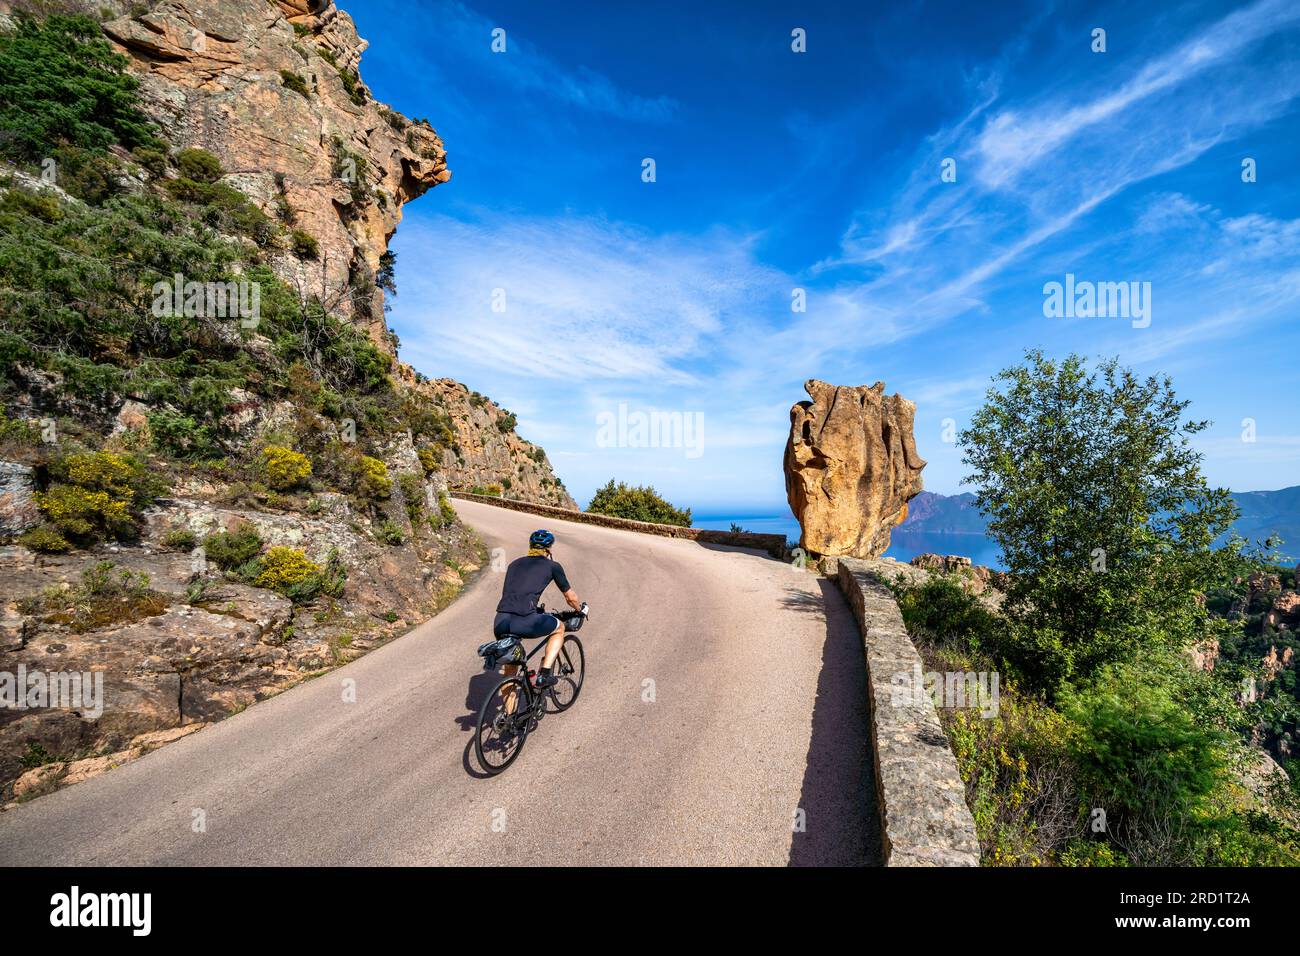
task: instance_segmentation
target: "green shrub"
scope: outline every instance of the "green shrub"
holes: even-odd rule
[[[113,49],[94,20],[85,16],[52,15],[41,21],[20,16],[15,30],[0,35],[0,126],[7,134],[0,143],[0,152],[16,160],[35,161],[50,155],[58,144],[102,152],[115,142],[129,147],[157,145],[154,127],[136,104],[137,79],[126,70],[129,60]]]
[[[1207,798],[1226,774],[1225,734],[1201,720],[1163,683],[1152,679],[1152,672],[1134,663],[1105,668],[1094,682],[1077,689],[1067,688],[1061,694],[1063,711],[1082,731],[1073,737],[1071,750],[1089,806],[1105,809],[1108,831],[1134,863],[1174,865],[1193,862],[1186,857],[1198,816],[1206,808]]]
[[[398,483],[401,490],[407,516],[413,526],[423,518],[426,505],[425,485],[420,474],[414,473],[403,473],[398,476]]]
[[[283,86],[299,94],[305,98],[310,98],[311,93],[304,78],[295,72],[285,69],[281,69],[280,74]]]
[[[368,177],[369,164],[365,157],[349,149],[343,139],[336,135],[331,138],[331,148],[333,161],[332,168],[332,177],[348,182],[354,207],[358,207],[366,202],[370,196]]]
[[[12,442],[21,446],[32,447],[38,446],[41,441],[42,431],[41,427],[37,422],[25,419],[10,419],[0,409],[0,442]]]
[[[167,153],[163,148],[142,146],[132,150],[132,154],[141,167],[152,176],[156,178],[164,176],[169,168],[169,158]]]
[[[263,546],[263,541],[255,526],[250,522],[243,522],[233,530],[217,532],[209,535],[203,539],[203,547],[206,558],[225,571],[232,571],[245,565],[259,554]]]
[[[609,483],[597,490],[587,507],[588,512],[635,520],[686,527],[691,527],[692,521],[690,509],[678,509],[665,500],[650,486],[630,486],[623,482],[616,483],[612,478]]]
[[[448,496],[444,494],[439,494],[439,516],[442,527],[448,527],[454,524],[458,517],[457,513]]]
[[[505,433],[514,429],[517,425],[517,417],[512,411],[497,419],[496,426],[500,432]]]
[[[441,458],[432,448],[422,447],[417,450],[417,456],[425,474],[431,474],[439,470],[441,463]]]
[[[342,81],[346,93],[351,101],[358,106],[364,105],[367,101],[367,96],[365,88],[361,83],[358,75],[350,70],[339,68],[337,71]]]
[[[292,251],[300,258],[315,260],[319,258],[320,252],[319,242],[311,234],[299,229],[294,229],[291,234]]]
[[[394,546],[401,546],[404,542],[404,536],[400,527],[394,522],[390,520],[385,520],[376,527],[375,534],[376,538],[387,545]]]
[[[57,529],[49,525],[42,525],[25,531],[19,538],[19,543],[28,548],[39,553],[56,554],[66,553],[72,550],[73,546]]]
[[[34,742],[29,742],[26,750],[20,758],[19,763],[25,769],[33,769],[55,761],[54,759],[44,747]]]
[[[178,460],[218,458],[221,454],[221,447],[215,426],[201,422],[194,417],[169,410],[157,410],[146,415],[153,448],[159,453]]]
[[[302,486],[312,475],[312,464],[307,456],[280,445],[269,445],[263,448],[260,466],[260,471],[269,487],[277,491],[288,491]]]
[[[202,184],[211,184],[216,182],[225,174],[218,157],[206,150],[198,148],[188,148],[179,152],[176,157],[176,164],[179,175],[183,178]]]
[[[197,542],[197,535],[188,528],[181,527],[170,530],[162,538],[163,545],[170,549],[180,551],[188,551],[193,549]]]
[[[951,646],[968,653],[987,655],[1002,663],[1006,624],[950,576],[931,575],[922,585],[893,586],[908,633],[937,647]]]

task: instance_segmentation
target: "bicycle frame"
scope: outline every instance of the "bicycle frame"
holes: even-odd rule
[[[518,716],[532,713],[538,701],[543,698],[543,694],[539,693],[532,682],[528,677],[528,665],[535,655],[545,647],[550,636],[548,635],[539,640],[532,650],[527,653],[524,662],[517,664],[507,664],[503,666],[513,666],[517,668],[514,674],[506,676],[522,677],[526,692],[526,706],[520,710],[517,703],[512,716]]]

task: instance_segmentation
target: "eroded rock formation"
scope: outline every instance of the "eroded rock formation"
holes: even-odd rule
[[[412,121],[372,99],[357,70],[367,43],[359,37],[352,19],[332,2],[242,0],[174,1],[134,6],[130,12],[102,23],[105,32],[129,58],[140,79],[142,105],[177,148],[198,147],[218,156],[227,182],[252,198],[268,215],[292,216],[292,225],[316,238],[320,248],[318,260],[305,262],[287,252],[272,264],[287,281],[328,303],[338,303],[367,325],[373,340],[393,352],[383,319],[382,294],[372,282],[402,215],[402,205],[452,177],[442,141],[426,121]],[[303,83],[300,91],[291,86],[293,75]]]
[[[877,557],[889,547],[891,529],[907,517],[907,502],[923,490],[921,472],[926,463],[917,453],[913,432],[915,404],[897,395],[885,396],[883,381],[868,387],[837,386],[813,379],[804,384],[812,401],[796,403],[791,410],[791,428],[784,461],[788,501],[802,528],[801,547],[815,554],[833,556]]]

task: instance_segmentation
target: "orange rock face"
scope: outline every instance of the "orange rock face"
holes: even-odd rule
[[[249,196],[265,213],[313,236],[320,245],[319,259],[303,261],[286,251],[271,264],[286,281],[366,326],[375,342],[392,353],[383,319],[383,295],[371,282],[401,217],[403,204],[451,178],[442,141],[428,123],[415,123],[371,99],[357,71],[366,42],[359,37],[352,19],[332,3],[309,0],[176,0],[106,22],[103,29],[128,57],[140,77],[143,106],[177,148],[200,147],[218,156],[229,183]],[[306,95],[285,84],[288,73],[301,79]]]
[[[923,490],[921,472],[926,463],[917,453],[913,434],[915,405],[898,395],[885,396],[883,381],[869,387],[834,386],[816,379],[804,383],[812,401],[798,403],[791,409],[791,428],[784,459],[788,501],[802,528],[801,545],[805,550],[828,556],[877,557],[889,547],[891,529],[906,518],[908,501]]]

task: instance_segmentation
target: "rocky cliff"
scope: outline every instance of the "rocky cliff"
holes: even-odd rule
[[[18,87],[58,62],[103,94],[74,106],[92,136],[57,133],[25,150],[0,136],[0,399],[0,673],[105,675],[101,714],[66,707],[0,708],[0,798],[27,797],[93,775],[364,652],[440,611],[484,560],[482,545],[457,519],[446,492],[457,487],[573,508],[543,451],[516,434],[514,415],[456,381],[426,378],[400,362],[384,319],[384,289],[394,282],[388,246],[407,202],[451,178],[442,141],[425,121],[411,121],[373,100],[358,71],[365,42],[334,3],[251,0],[8,4],[0,0],[0,44],[35,22],[9,49],[11,69],[0,82]],[[152,285],[181,271],[208,287],[241,282],[260,288],[260,315],[248,324],[221,310],[158,311]],[[69,129],[61,102],[28,98],[21,119],[33,129]],[[41,20],[52,12],[85,13],[94,22]],[[151,127],[139,134],[136,108]]]
[[[810,379],[804,386],[812,401],[794,404],[784,462],[788,501],[802,528],[801,547],[814,554],[832,556],[877,557],[889,547],[891,529],[906,518],[908,501],[922,491],[921,472],[926,463],[917,453],[913,431],[915,405],[898,395],[886,396],[882,381],[868,387],[836,386]]]
[[[373,282],[406,203],[451,178],[442,141],[426,121],[413,122],[373,100],[359,75],[360,58],[367,46],[348,15],[329,3],[240,1],[190,2],[179,0],[104,22],[103,31],[127,53],[140,76],[143,109],[163,127],[174,147],[201,147],[220,158],[227,180],[268,212],[287,209],[293,225],[318,240],[318,257],[307,262],[287,253],[273,263],[281,275],[339,308],[350,308],[381,346],[392,349],[383,320],[383,292]]]

